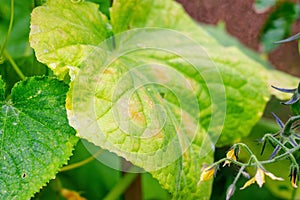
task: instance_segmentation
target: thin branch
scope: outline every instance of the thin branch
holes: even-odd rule
[[[7,43],[9,39],[13,24],[14,18],[14,0],[11,0],[11,4],[10,17],[10,21],[8,30],[7,35],[5,39],[4,44],[2,46],[1,50],[0,55],[3,55],[4,53],[4,51],[6,47]]]
[[[103,150],[102,149],[98,151],[94,154],[88,158],[82,161],[75,163],[71,164],[61,168],[60,171],[61,172],[68,171],[82,166],[92,161],[98,156],[102,153],[103,153]]]
[[[25,76],[20,69],[13,59],[10,55],[5,49],[3,52],[4,57],[8,60],[18,75],[22,80],[25,80],[26,77]]]

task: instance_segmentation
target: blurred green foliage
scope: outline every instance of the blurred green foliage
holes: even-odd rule
[[[278,41],[283,39],[291,34],[292,24],[299,18],[300,14],[300,5],[299,3],[295,3],[288,1],[278,1],[272,8],[268,18],[267,19],[261,31],[261,35],[260,40],[262,44],[263,50],[264,52],[268,52],[274,49],[274,48],[278,46],[273,43],[276,41]],[[272,5],[271,3],[269,6]]]
[[[53,180],[34,197],[34,199],[63,199],[58,193],[58,187],[64,187],[78,191],[85,197],[89,199],[101,199],[108,193],[121,178],[121,173],[104,165],[95,159],[94,161],[80,168],[58,174],[56,179]],[[33,50],[29,46],[28,38],[29,34],[30,14],[34,7],[43,3],[43,1],[15,1],[14,22],[12,31],[7,44],[6,49],[26,76],[40,75],[44,74],[51,75],[52,73],[47,67],[36,60]],[[270,51],[276,47],[273,43],[276,40],[280,40],[289,35],[291,31],[291,25],[300,15],[300,8],[299,4],[287,2],[274,3],[276,0],[263,1],[265,0],[256,0],[256,9],[261,10],[266,9],[273,5],[274,7],[262,31],[261,40],[265,51]],[[280,200],[289,198],[285,193],[280,191],[280,187],[274,186],[273,182],[268,184],[257,192],[257,186],[253,186],[248,188],[242,192],[237,192],[232,199],[271,199]],[[169,195],[150,174],[147,173],[142,175],[143,199],[151,199],[164,200],[171,199]],[[225,199],[226,190],[232,181],[236,170],[232,168],[219,171],[220,176],[215,179],[214,188],[211,199]],[[4,43],[7,33],[10,17],[10,1],[6,0],[0,0],[0,46]],[[6,60],[0,66],[0,74],[8,85],[6,93],[8,93],[15,82],[19,81],[20,79],[11,67],[11,63]],[[82,160],[90,156],[90,154],[83,145],[79,142],[69,163],[74,163]],[[270,131],[270,129],[256,126],[249,137],[244,140],[252,143],[252,147],[256,146],[254,139],[258,138],[264,133]],[[90,0],[100,4],[100,9],[109,19],[110,0]],[[261,60],[255,53],[245,49],[245,53],[265,66],[269,65]],[[212,28],[206,28],[216,39],[220,38],[224,42],[224,35],[217,35],[219,32]],[[225,148],[217,150],[215,158],[224,157]],[[242,186],[246,179],[239,181],[238,185]],[[281,197],[275,197],[271,191]],[[288,174],[288,170],[282,172]]]
[[[263,12],[273,6],[276,2],[276,0],[255,0],[255,2],[254,7],[257,12]]]

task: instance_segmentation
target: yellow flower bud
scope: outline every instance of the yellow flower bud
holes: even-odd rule
[[[235,153],[237,152],[235,152],[235,148],[233,148],[229,150],[226,155],[226,158],[233,160],[237,161],[235,160],[237,160]],[[226,160],[223,165],[223,167],[227,165],[228,165],[229,167],[231,162],[228,160]]]
[[[262,167],[258,167],[256,172],[255,176],[246,182],[242,188],[240,188],[241,190],[244,189],[250,185],[256,182],[259,186],[259,187],[263,187],[262,186],[265,182],[265,175],[269,176],[271,179],[276,180],[282,181],[283,179],[284,178],[277,177],[271,173],[267,171],[263,168]]]
[[[209,166],[209,167],[204,168],[200,176],[200,179],[198,183],[199,184],[204,181],[206,181],[212,179],[213,175],[214,177],[215,171],[215,167],[213,167]]]

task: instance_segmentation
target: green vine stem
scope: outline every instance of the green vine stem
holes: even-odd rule
[[[246,166],[242,166],[239,171],[234,180],[232,184],[235,185],[236,185],[237,182],[241,175],[244,170],[245,170]]]
[[[14,18],[14,0],[11,0],[10,20],[9,27],[7,33],[7,35],[1,49],[0,55],[3,55],[5,49],[8,41],[9,39],[13,24]]]
[[[8,29],[6,37],[4,42],[1,48],[0,55],[1,58],[7,59],[18,75],[22,80],[25,80],[25,76],[24,75],[13,59],[7,51],[6,48],[6,46],[8,42],[11,32],[13,26],[14,16],[14,0],[11,0],[10,18],[9,26]]]
[[[300,145],[291,149],[287,150],[286,151],[286,152],[277,156],[272,159],[268,160],[259,161],[254,154],[250,151],[251,156],[248,162],[247,163],[243,163],[238,161],[227,158],[223,158],[212,164],[212,166],[216,166],[219,165],[227,160],[228,161],[229,161],[232,163],[242,167],[244,166],[246,167],[257,166],[258,163],[263,164],[268,164],[273,163],[282,159],[285,159],[287,155],[288,156],[290,157],[292,162],[295,163],[297,163],[294,157],[295,156],[291,156],[292,154],[300,149]],[[243,147],[247,147],[246,150],[250,150],[246,145],[242,143],[235,144]],[[250,162],[254,159],[255,162]]]
[[[103,150],[102,149],[98,151],[94,154],[88,158],[82,161],[75,163],[71,164],[61,168],[60,171],[61,172],[68,171],[82,166],[92,161],[98,156],[102,153],[103,153]]]
[[[277,156],[270,160],[260,161],[261,164],[267,164],[275,162],[286,158],[286,156],[290,155],[299,150],[300,149],[300,145],[296,147],[295,147],[291,149],[290,149],[284,153],[278,156]],[[292,160],[297,163],[294,157],[294,155]]]
[[[282,143],[279,141],[274,137],[270,134],[266,134],[263,138],[263,140],[267,139],[268,138],[273,142],[280,146],[287,154],[285,154],[285,155],[290,157],[292,163],[296,165],[297,165],[297,162],[295,158],[292,153],[295,151],[291,152],[290,153],[290,149],[287,148],[284,144],[285,143]],[[278,156],[273,159],[270,159],[274,162],[280,158],[282,157]],[[298,149],[298,146],[295,148]],[[264,164],[267,162],[262,163]]]
[[[115,200],[119,198],[126,190],[131,184],[139,174],[140,173],[126,173],[123,177],[116,185],[107,195],[103,200]]]
[[[10,55],[5,49],[3,52],[3,56],[8,60],[18,75],[22,80],[25,80],[26,77],[25,76],[20,69],[13,59]]]

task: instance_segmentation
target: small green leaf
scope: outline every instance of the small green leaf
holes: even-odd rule
[[[263,29],[262,30],[261,41],[265,52],[269,52],[277,46],[273,43],[280,40],[281,40],[285,37],[289,36],[289,35],[291,31],[291,27],[292,23],[296,20],[297,16],[297,6],[295,3],[287,2],[282,2],[277,4],[276,8],[270,15],[265,24]]]
[[[63,79],[68,72],[68,70],[78,66],[87,56],[92,49],[109,35],[107,18],[99,11],[99,5],[89,2],[79,1],[78,3],[74,3],[70,0],[66,0],[62,1],[58,0],[48,0],[45,5],[35,8],[32,13],[31,22],[30,41],[31,47],[35,49],[36,55],[39,61],[49,66],[60,79]]]
[[[274,5],[275,5],[276,1],[277,0],[255,0],[254,7],[256,11],[260,13],[265,11]]]
[[[57,80],[44,77],[35,77],[19,83],[12,89],[11,100],[5,100],[3,96],[4,84],[0,79],[1,100],[2,108],[0,115],[0,191],[1,199],[28,199],[51,179],[55,177],[55,175],[61,166],[66,163],[72,153],[73,147],[77,141],[77,137],[75,137],[75,131],[69,126],[64,105],[68,86]]]

